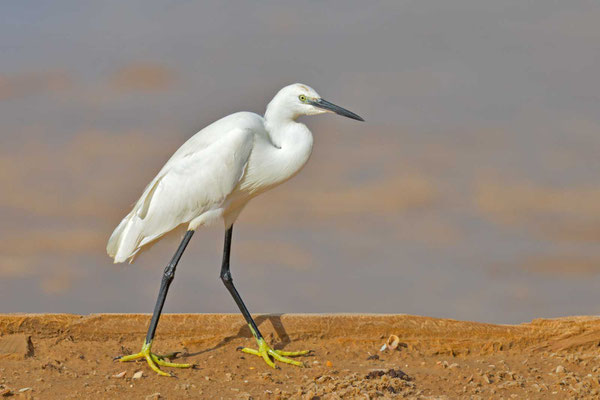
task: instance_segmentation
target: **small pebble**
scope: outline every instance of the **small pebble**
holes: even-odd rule
[[[132,379],[138,379],[142,378],[143,374],[143,371],[140,370],[140,371],[135,372],[132,377]]]

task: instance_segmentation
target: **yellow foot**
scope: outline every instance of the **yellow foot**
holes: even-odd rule
[[[190,368],[194,366],[193,364],[184,364],[172,363],[164,360],[170,357],[166,356],[156,355],[150,351],[151,347],[151,343],[145,343],[139,353],[115,358],[121,362],[131,361],[140,359],[145,358],[150,367],[158,374],[164,376],[173,376],[172,374],[162,371],[158,366],[158,365],[166,367],[181,368]],[[171,356],[177,353],[172,353]]]
[[[271,348],[263,339],[258,339],[259,349],[257,350],[249,348],[242,348],[241,351],[245,353],[252,354],[263,358],[266,363],[273,368],[277,368],[273,360],[272,359],[285,363],[290,364],[301,367],[306,366],[301,362],[293,360],[287,357],[294,357],[301,356],[309,354],[312,350],[299,351],[291,352],[279,350],[275,350]]]

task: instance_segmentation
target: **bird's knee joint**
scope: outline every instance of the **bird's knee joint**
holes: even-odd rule
[[[230,271],[226,271],[220,275],[221,280],[226,284],[232,283],[233,280]]]
[[[163,279],[169,281],[173,280],[175,272],[175,266],[171,264],[169,264],[165,269],[163,275]]]

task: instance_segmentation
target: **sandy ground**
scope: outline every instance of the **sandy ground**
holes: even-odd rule
[[[159,377],[142,362],[119,363],[112,360],[115,356],[139,351],[149,319],[147,315],[98,315],[80,316],[64,315],[0,315],[0,397],[48,399],[89,398],[100,399],[172,399],[187,398],[210,399],[259,399],[416,398],[420,399],[489,398],[598,398],[600,394],[600,319],[592,317],[573,317],[549,320],[539,320],[519,325],[496,325],[399,315],[260,315],[256,321],[273,347],[289,350],[312,349],[315,354],[303,358],[306,369],[280,364],[280,369],[270,369],[260,358],[236,351],[238,346],[254,346],[254,341],[240,316],[215,314],[199,315],[166,315],[161,319],[154,348],[157,352],[182,351],[177,361],[197,364],[195,369],[169,371],[177,373],[175,378]],[[392,333],[402,341],[398,349],[379,351]]]

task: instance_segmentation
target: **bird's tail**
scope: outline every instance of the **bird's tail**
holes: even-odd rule
[[[124,262],[128,259],[132,260],[135,255],[139,250],[140,242],[142,238],[141,225],[134,209],[131,213],[126,216],[119,224],[113,232],[109,239],[106,250],[109,256],[114,259],[114,263],[119,263]]]

